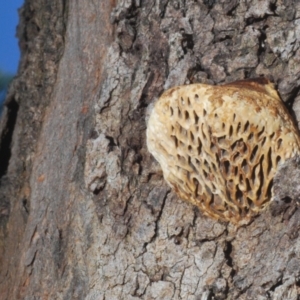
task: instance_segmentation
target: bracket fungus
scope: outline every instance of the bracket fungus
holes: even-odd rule
[[[164,92],[154,106],[149,119],[147,129],[147,143],[148,149],[159,163],[163,171],[164,178],[181,198],[199,207],[204,214],[213,218],[234,223],[243,223],[249,220],[267,206],[272,199],[272,190],[273,180],[279,164],[292,157],[300,152],[300,140],[298,130],[271,82],[263,78],[249,80],[244,80],[218,86],[213,86],[202,84],[194,84],[172,88]]]

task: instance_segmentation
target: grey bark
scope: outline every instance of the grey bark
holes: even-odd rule
[[[22,58],[18,74],[10,89],[0,127],[0,179],[0,299],[298,299],[300,292],[300,241],[298,235],[300,224],[300,212],[297,207],[299,174],[297,158],[282,168],[275,180],[275,202],[248,225],[238,227],[206,218],[194,207],[182,201],[171,191],[164,181],[159,167],[147,150],[145,140],[146,120],[152,105],[164,89],[175,85],[201,82],[217,84],[245,78],[268,76],[277,85],[279,92],[296,119],[300,122],[300,48],[300,4],[295,0],[209,1],[205,0],[143,1],[136,0],[104,1],[99,0],[89,1],[27,0],[20,14],[21,21],[18,29]]]

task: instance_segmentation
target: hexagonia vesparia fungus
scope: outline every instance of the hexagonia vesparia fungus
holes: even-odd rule
[[[181,198],[197,206],[206,215],[216,219],[238,223],[242,223],[249,220],[256,215],[268,205],[272,199],[272,191],[273,179],[279,165],[300,152],[300,140],[298,130],[292,119],[271,82],[264,78],[244,80],[217,86],[202,84],[194,84],[175,87],[165,91],[155,104],[150,116],[147,127],[147,143],[148,149],[159,163],[163,171],[164,177],[168,183]]]

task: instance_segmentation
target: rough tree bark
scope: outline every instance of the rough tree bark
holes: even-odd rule
[[[219,83],[265,75],[276,83],[281,96],[296,118],[300,122],[300,3],[296,0],[164,0],[150,1],[130,0],[108,1],[26,0],[20,14],[19,36],[22,58],[18,74],[11,86],[0,125],[1,140],[0,157],[0,299],[299,299],[300,251],[300,211],[296,206],[299,193],[297,159],[285,167],[275,180],[275,191],[278,205],[273,209],[268,209],[246,226],[238,227],[206,218],[194,207],[177,198],[164,181],[158,165],[147,151],[145,141],[146,119],[151,106],[164,89],[176,85],[196,82]]]

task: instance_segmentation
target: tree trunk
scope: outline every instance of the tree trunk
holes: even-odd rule
[[[277,85],[280,95],[296,118],[300,120],[300,95],[299,91],[300,69],[300,4],[295,0],[252,0],[248,1],[224,0],[213,1],[201,0],[148,0],[90,1],[26,0],[20,14],[20,24],[18,28],[22,58],[18,74],[10,88],[0,126],[0,272],[0,299],[273,299],[300,299],[300,240],[298,236],[300,225],[300,212],[296,205],[297,200],[298,160],[294,161],[276,176],[274,191],[281,204],[274,210],[269,208],[247,225],[240,227],[207,218],[194,207],[178,198],[164,181],[158,164],[146,149],[146,121],[152,105],[165,88],[197,82],[217,84],[245,78],[267,76]]]

